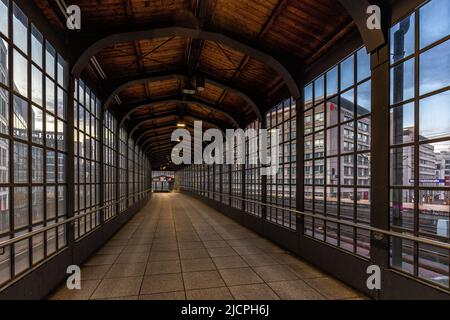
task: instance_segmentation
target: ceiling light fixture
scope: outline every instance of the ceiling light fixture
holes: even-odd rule
[[[205,90],[205,78],[201,77],[199,77],[196,79],[196,83],[197,91],[202,92]]]

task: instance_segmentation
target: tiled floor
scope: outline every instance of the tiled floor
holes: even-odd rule
[[[217,300],[234,299],[250,300],[267,299],[359,299],[363,297],[338,281],[327,276],[318,270],[284,251],[269,241],[264,239],[196,200],[181,194],[154,194],[150,203],[138,214],[82,267],[82,291],[70,291],[62,286],[50,299],[140,299],[144,300],[209,299]]]

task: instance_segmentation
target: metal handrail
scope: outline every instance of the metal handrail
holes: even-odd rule
[[[125,199],[129,199],[138,196],[142,194],[151,192],[153,189],[148,189],[138,193],[134,195],[123,198],[117,201],[112,202],[107,205],[101,207],[72,217],[65,220],[38,230],[32,231],[28,233],[7,240],[0,243],[0,249],[10,246],[14,244],[30,238],[34,236],[67,224],[69,224],[82,218],[93,214],[108,208],[121,202]]]
[[[404,233],[377,228],[370,226],[341,219],[334,218],[320,214],[315,214],[311,213],[303,212],[290,208],[283,207],[254,200],[235,196],[224,193],[206,190],[197,190],[196,191],[208,193],[218,194],[227,196],[227,197],[263,206],[286,211],[302,216],[313,218],[342,225],[348,226],[388,236],[400,238],[406,240],[413,241],[418,243],[430,245],[441,248],[445,249],[450,250],[450,244],[441,242],[434,240],[421,237],[417,237],[413,235],[409,235]],[[190,192],[187,188],[183,188]]]

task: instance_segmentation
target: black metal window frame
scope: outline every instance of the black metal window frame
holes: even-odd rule
[[[426,182],[437,178],[437,173],[427,170],[427,162],[434,151],[434,144],[446,144],[450,151],[450,136],[436,137],[428,139],[420,134],[421,114],[420,116],[421,101],[443,94],[450,94],[450,86],[444,86],[422,94],[420,90],[420,72],[422,57],[442,45],[450,42],[450,33],[433,42],[421,48],[420,42],[421,34],[421,13],[423,9],[432,4],[432,0],[425,2],[411,13],[393,24],[390,35],[391,68],[390,77],[391,90],[390,113],[391,130],[390,135],[390,154],[391,168],[389,185],[390,191],[390,229],[399,232],[408,233],[418,237],[430,238],[439,242],[450,243],[450,236],[438,235],[433,221],[429,221],[440,215],[449,225],[450,201],[450,186],[444,186],[440,183]],[[390,242],[390,267],[434,285],[449,289],[450,265],[450,252],[433,246],[391,237]],[[447,204],[441,207],[447,207],[447,214],[434,210],[426,209],[426,198],[431,198],[434,203],[435,193],[446,193]],[[404,83],[407,64],[411,64],[413,76],[413,84],[414,88],[412,97],[405,97],[403,88],[395,87]],[[406,28],[412,33],[413,45],[413,51],[407,54],[406,50],[396,46],[404,44],[405,34],[395,34],[393,30],[397,27]],[[413,128],[408,129],[403,127],[403,115],[408,112],[413,113]],[[408,166],[411,170],[411,178],[406,181],[403,175]],[[406,129],[410,131],[405,142]],[[394,37],[403,37],[403,43],[401,39]],[[401,176],[397,175],[401,171]]]
[[[296,128],[296,103],[291,97],[282,101],[266,113],[266,118],[268,133],[268,152],[269,156],[272,147],[271,130],[278,129],[280,134],[279,140],[280,144],[279,163],[280,168],[277,174],[267,176],[267,203],[292,209],[296,208],[296,146],[296,131],[291,131],[291,128]],[[290,212],[275,208],[269,207],[266,210],[266,219],[271,222],[294,231],[297,227],[296,222],[296,215]]]
[[[305,178],[304,182],[305,212],[310,212],[363,224],[370,225],[370,210],[371,188],[370,176],[371,140],[371,98],[369,110],[359,105],[359,99],[363,100],[359,93],[363,88],[371,90],[371,80],[370,63],[366,63],[367,70],[361,70],[359,61],[371,61],[364,48],[360,48],[305,86],[304,119],[305,119],[304,172]],[[313,238],[348,251],[366,258],[370,257],[370,235],[368,231],[324,221],[320,219],[305,217],[304,234]],[[349,75],[343,73],[345,67],[350,67],[350,82],[346,85],[341,84]],[[344,215],[344,209],[349,211]],[[366,215],[362,214],[365,209]]]
[[[0,88],[2,100],[0,106],[2,124],[0,129],[1,151],[1,178],[0,183],[1,195],[0,240],[6,240],[25,233],[38,230],[64,220],[67,215],[65,200],[67,189],[66,171],[67,153],[65,134],[67,129],[67,64],[50,43],[42,35],[32,22],[13,1],[3,0],[1,5],[7,7],[7,17],[1,17],[8,22],[5,33],[0,32],[0,47],[2,51]],[[67,244],[65,227],[59,227],[20,242],[0,252],[0,285],[26,272],[32,267],[63,249]],[[16,76],[25,82],[19,86],[15,84]],[[14,73],[14,67],[24,68],[23,72]],[[21,32],[23,37],[20,44],[16,38]],[[20,58],[20,63],[15,61]]]

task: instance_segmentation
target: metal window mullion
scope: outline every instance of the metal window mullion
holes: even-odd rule
[[[414,235],[419,236],[419,223],[420,225],[419,217],[420,177],[420,125],[420,102],[419,98],[420,94],[419,82],[420,72],[420,44],[419,46],[420,39],[419,35],[420,29],[420,10],[416,10],[413,16],[415,20],[415,24],[414,37],[415,41],[414,58],[414,99],[415,127],[414,131],[415,141],[414,166],[418,168],[414,172],[414,196],[415,200],[414,207]],[[417,242],[413,242],[413,246],[414,250],[413,255],[414,259],[413,263],[414,269],[414,276],[419,277],[419,246]]]

